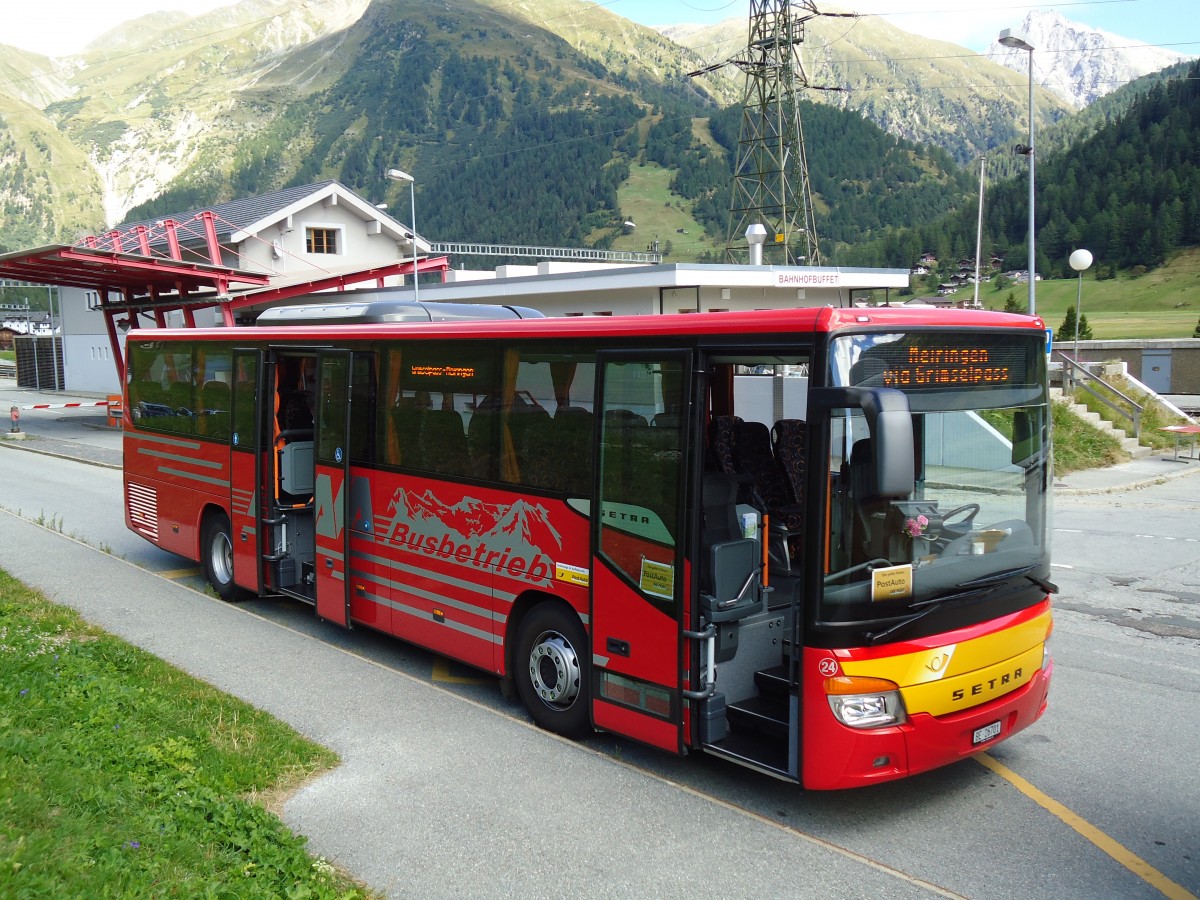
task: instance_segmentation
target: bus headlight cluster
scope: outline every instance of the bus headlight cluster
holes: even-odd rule
[[[856,676],[840,676],[825,679],[825,691],[833,714],[842,724],[855,728],[872,728],[900,724],[907,720],[898,685],[890,680]]]

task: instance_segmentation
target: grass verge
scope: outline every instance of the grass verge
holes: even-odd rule
[[[1073,472],[1128,461],[1129,455],[1122,450],[1116,438],[1100,431],[1072,413],[1064,403],[1052,402],[1054,453],[1054,475],[1061,476]]]
[[[0,570],[0,896],[357,898],[369,895],[325,861],[308,855],[304,840],[249,797],[285,791],[337,762],[335,754],[306,740],[274,718],[195,679],[55,605]]]

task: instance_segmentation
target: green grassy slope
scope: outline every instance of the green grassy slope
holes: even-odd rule
[[[1191,338],[1200,318],[1200,248],[1191,248],[1179,252],[1163,267],[1138,276],[1123,274],[1114,279],[1096,281],[1086,272],[1082,284],[1081,309],[1096,339]],[[1068,309],[1075,307],[1079,286],[1076,279],[1039,281],[1036,289],[1037,311],[1051,328],[1058,329]],[[1009,292],[1013,293],[1018,303],[1025,307],[1027,287],[1021,283],[998,290],[989,284],[981,292],[981,300],[986,307],[1001,309]]]

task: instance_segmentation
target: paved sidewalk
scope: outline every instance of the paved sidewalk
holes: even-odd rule
[[[309,851],[336,862],[372,887],[393,897],[694,897],[701,882],[704,893],[722,897],[920,897],[938,893],[918,880],[611,758],[582,745],[560,740],[524,722],[239,608],[206,596],[14,515],[0,511],[0,565],[18,579],[154,655],[271,713],[342,756],[339,768],[305,786],[284,805],[283,821],[309,839]]]

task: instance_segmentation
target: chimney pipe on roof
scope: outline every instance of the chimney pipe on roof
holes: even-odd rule
[[[749,226],[746,231],[745,236],[748,243],[749,255],[749,264],[755,266],[763,266],[763,248],[767,235],[766,227],[760,223],[756,223]]]

